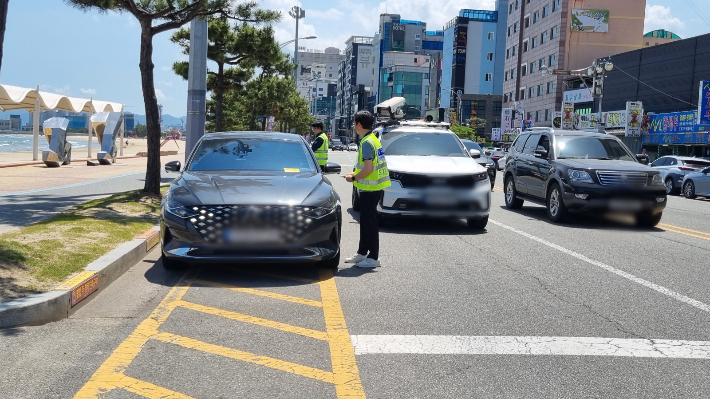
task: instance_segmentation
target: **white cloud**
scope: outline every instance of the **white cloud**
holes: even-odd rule
[[[69,85],[66,85],[62,87],[57,87],[50,85],[40,85],[40,90],[43,91],[64,95],[70,94],[69,93],[71,89]]]
[[[672,16],[670,7],[665,7],[661,5],[647,5],[645,13],[646,13],[644,27],[644,32],[647,32],[658,29],[664,29],[672,31],[682,31],[685,27],[685,23],[677,17]]]
[[[96,90],[91,88],[87,89],[81,88],[80,90],[83,94],[92,95],[96,95],[97,91]]]
[[[167,71],[166,72],[171,70],[171,67],[169,66],[165,66],[161,67],[162,72],[163,71]]]
[[[161,80],[157,80],[156,83],[157,84],[162,86],[171,87],[173,86],[173,83],[168,81]]]
[[[156,98],[159,100],[166,100],[169,98],[163,94],[165,93],[163,93],[160,89],[156,88],[155,88]]]

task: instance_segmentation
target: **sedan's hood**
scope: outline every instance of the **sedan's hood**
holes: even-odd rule
[[[260,205],[290,204],[295,205],[301,204],[316,188],[325,183],[321,174],[311,172],[307,173],[297,173],[247,174],[236,172],[218,172],[214,173],[198,172],[184,172],[171,193],[177,201],[190,205],[196,201],[202,204],[232,204],[239,205],[243,204]]]
[[[586,159],[562,159],[557,161],[573,168],[603,170],[623,171],[640,172],[652,172],[655,170],[649,166],[637,162],[614,160]]]
[[[476,159],[465,157],[420,156],[386,156],[386,160],[388,169],[395,172],[435,175],[437,174],[446,175],[461,175],[485,172],[486,169],[479,165]]]

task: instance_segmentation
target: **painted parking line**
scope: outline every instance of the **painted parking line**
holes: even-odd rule
[[[319,270],[319,280],[256,271],[247,273],[264,277],[296,281],[308,284],[318,284],[322,301],[316,301],[260,290],[219,283],[197,278],[198,270],[188,271],[170,291],[148,318],[142,321],[126,340],[122,342],[74,397],[75,399],[102,398],[113,389],[123,389],[147,398],[191,398],[186,395],[124,374],[128,367],[138,355],[145,344],[151,339],[244,362],[258,365],[327,383],[333,384],[338,398],[365,398],[355,357],[355,353],[345,321],[332,270]],[[225,318],[231,320],[300,335],[328,342],[331,357],[332,371],[322,370],[270,357],[226,347],[158,330],[174,310],[178,307]],[[268,299],[286,301],[306,306],[322,308],[326,331],[318,331],[190,302],[182,299],[193,284],[232,290]]]
[[[653,290],[667,296],[696,308],[705,312],[710,313],[710,305],[684,295],[672,290],[636,276],[601,262],[594,260],[576,252],[523,231],[494,220],[489,220],[490,223],[537,242],[548,247],[564,253],[601,269]]]
[[[558,356],[602,356],[648,358],[703,359],[710,359],[710,342],[706,341],[663,340],[579,337],[502,336],[448,336],[426,335],[353,335],[352,339],[356,355],[379,354],[416,354],[439,355],[535,355]]]

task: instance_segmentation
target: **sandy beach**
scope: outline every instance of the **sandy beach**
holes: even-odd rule
[[[33,161],[33,151],[17,151],[15,152],[0,152],[0,165],[5,164],[28,162]],[[147,151],[147,139],[126,139],[127,143],[124,143],[123,156],[133,156],[138,153]],[[160,150],[177,150],[180,152],[184,151],[185,141],[170,141],[163,146]],[[88,152],[88,148],[84,147],[82,148],[76,148],[72,150],[72,159],[83,159],[87,158]],[[95,159],[96,155],[100,148],[96,137],[93,137],[92,144],[92,158]],[[41,150],[46,147],[46,139],[42,136],[40,139],[40,148],[39,159],[41,162]],[[69,136],[68,140],[82,140],[86,141],[87,135],[80,136]]]

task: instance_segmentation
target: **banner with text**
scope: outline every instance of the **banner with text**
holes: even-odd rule
[[[562,119],[561,128],[565,130],[574,130],[574,104],[570,102],[562,102]]]
[[[491,139],[493,142],[501,141],[502,137],[501,130],[501,128],[492,128],[492,132]]]
[[[634,102],[628,101],[626,106],[627,122],[625,130],[625,137],[641,137],[641,127],[643,111],[643,106],[641,102]]]

